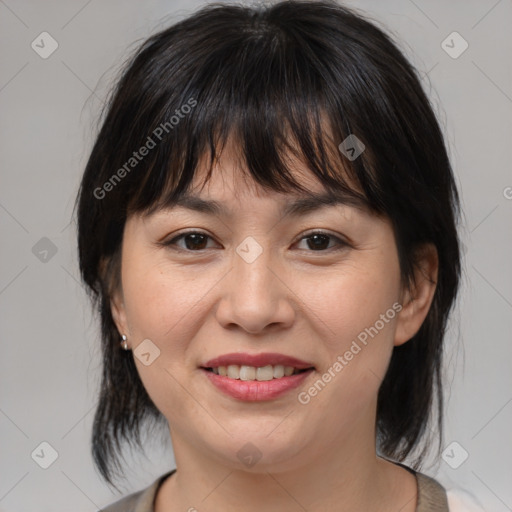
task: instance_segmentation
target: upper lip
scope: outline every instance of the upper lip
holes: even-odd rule
[[[315,367],[312,364],[296,358],[282,354],[276,353],[262,353],[258,354],[238,353],[229,353],[209,360],[201,366],[205,368],[217,368],[221,366],[237,365],[242,366],[263,367],[269,365],[277,365],[290,366],[301,370]]]

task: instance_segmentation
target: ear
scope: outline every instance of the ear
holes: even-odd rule
[[[120,335],[126,334],[128,338],[130,337],[124,301],[122,290],[118,288],[112,295],[110,299],[110,303],[112,316]]]
[[[427,315],[433,299],[437,283],[439,262],[437,250],[433,244],[429,243],[421,246],[416,252],[416,258],[414,268],[414,280],[409,287],[404,286],[402,293],[401,302],[403,309],[400,311],[397,322],[394,345],[399,346],[411,339],[419,330]]]

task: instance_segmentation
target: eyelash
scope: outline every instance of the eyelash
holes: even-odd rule
[[[307,252],[335,252],[349,247],[349,244],[340,238],[328,232],[318,230],[306,233],[299,238],[296,243],[300,242],[303,240],[311,238],[315,235],[321,235],[337,241],[339,247],[333,249],[332,247],[327,249],[315,251],[316,250],[307,250]],[[207,237],[213,239],[210,235],[204,232],[195,230],[187,231],[180,234],[168,241],[161,242],[160,245],[179,251],[192,253],[193,252],[202,252],[208,249],[192,250],[180,247],[176,245],[176,241],[184,238],[189,235],[194,234],[202,235]]]

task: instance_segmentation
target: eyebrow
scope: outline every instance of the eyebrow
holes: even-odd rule
[[[293,200],[286,202],[281,209],[281,215],[286,216],[296,217],[306,215],[314,211],[329,207],[340,205],[346,205],[368,211],[368,203],[361,197],[344,192],[331,192],[329,193],[312,193],[305,196],[301,196],[297,197]],[[225,217],[229,216],[231,212],[221,202],[214,200],[206,199],[190,194],[185,194],[174,200],[166,201],[164,208],[182,207],[196,212],[208,214],[220,217]]]

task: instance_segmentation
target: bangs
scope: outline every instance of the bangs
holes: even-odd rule
[[[236,27],[236,33],[212,46],[216,34],[204,34],[204,40],[196,40],[196,46],[187,48],[186,56],[180,54],[180,45],[160,49],[162,62],[159,77],[132,86],[138,92],[132,112],[136,109],[138,126],[130,146],[139,147],[151,140],[156,146],[141,163],[138,170],[127,177],[123,193],[127,199],[127,213],[142,213],[148,215],[164,207],[171,207],[189,188],[199,167],[206,163],[206,183],[211,176],[212,167],[228,142],[233,142],[236,150],[238,169],[262,188],[284,193],[294,191],[307,196],[310,192],[292,176],[297,160],[315,175],[329,193],[342,193],[347,201],[377,212],[382,212],[374,181],[368,149],[355,159],[348,159],[337,146],[353,133],[368,148],[371,144],[365,137],[363,129],[352,122],[354,109],[365,112],[361,90],[353,81],[336,77],[328,63],[333,60],[330,47],[312,54],[307,48],[313,43],[267,25],[253,29]],[[150,40],[137,58],[141,66],[149,66],[152,60],[147,53],[155,50]],[[356,63],[345,62],[347,76],[358,76],[350,67]],[[339,83],[339,90],[334,90],[333,83]],[[139,76],[148,76],[138,68]],[[325,61],[317,56],[325,54]]]

